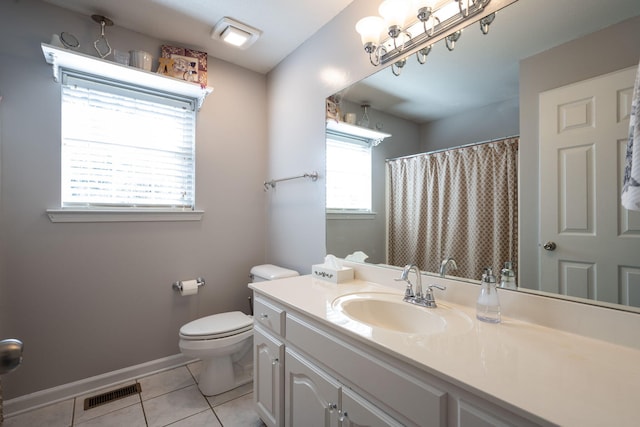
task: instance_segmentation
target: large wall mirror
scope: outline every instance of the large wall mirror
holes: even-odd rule
[[[354,113],[359,124],[367,104],[368,126],[392,135],[372,150],[372,208],[375,214],[365,216],[327,213],[327,251],[341,258],[360,250],[368,255],[366,262],[387,265],[386,160],[515,136],[519,136],[517,241],[518,289],[631,311],[640,312],[640,212],[626,212],[620,207],[617,171],[612,184],[599,184],[601,173],[587,172],[575,188],[585,188],[586,230],[564,233],[596,235],[605,227],[590,222],[609,214],[615,219],[615,234],[625,240],[624,252],[633,254],[612,268],[603,266],[598,257],[612,254],[611,243],[584,239],[580,245],[590,248],[592,260],[576,259],[562,250],[567,246],[562,236],[552,235],[545,227],[545,220],[540,212],[548,209],[544,203],[562,196],[549,194],[541,185],[547,176],[562,173],[578,174],[577,169],[567,169],[556,160],[551,169],[539,170],[539,164],[545,164],[541,150],[541,121],[548,120],[545,110],[553,111],[552,118],[558,115],[559,107],[542,94],[579,83],[588,89],[589,81],[623,70],[634,74],[640,58],[640,3],[636,0],[519,0],[498,11],[487,35],[482,34],[476,22],[465,29],[452,52],[441,41],[434,45],[423,66],[411,56],[399,76],[394,76],[389,68],[380,69],[369,77],[335,94],[331,99],[337,100],[342,114]],[[624,136],[605,145],[617,163],[622,163]],[[579,149],[569,150],[569,163],[576,152],[591,163],[592,151]],[[579,134],[572,138],[581,147],[591,147],[590,137]],[[558,250],[549,252],[543,246],[548,241],[557,242]],[[619,94],[620,105],[630,102],[624,89]],[[458,279],[475,281],[481,277],[479,272]],[[549,274],[548,261],[562,268]],[[608,269],[613,274],[604,280],[599,274]],[[614,195],[612,201],[605,201],[604,193]],[[579,118],[582,106],[579,102],[575,111]],[[448,271],[448,276],[456,276],[456,271]],[[359,41],[354,31],[354,44]],[[501,197],[497,193],[485,197]]]

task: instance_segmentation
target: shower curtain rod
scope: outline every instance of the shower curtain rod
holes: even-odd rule
[[[478,145],[500,141],[515,138],[519,138],[519,135],[510,135],[512,136],[501,137],[467,144],[435,150],[428,152],[424,152],[410,155],[387,159],[384,161],[386,162],[403,159],[410,158],[423,155],[429,155],[447,151],[460,149]]]

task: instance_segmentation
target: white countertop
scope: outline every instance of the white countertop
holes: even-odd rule
[[[504,317],[499,325],[476,321],[474,308],[438,299],[440,307],[434,310],[458,310],[468,315],[471,326],[466,330],[427,335],[395,333],[383,329],[367,327],[347,320],[332,308],[333,301],[339,296],[357,292],[393,292],[402,300],[402,290],[361,280],[357,280],[337,285],[307,276],[249,284],[252,289],[315,319],[325,324],[334,326],[342,332],[430,373],[461,387],[480,392],[553,423],[565,426],[640,426],[640,350]]]

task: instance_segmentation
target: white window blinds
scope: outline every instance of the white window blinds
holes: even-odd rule
[[[363,212],[371,212],[371,147],[364,141],[344,135],[328,133],[326,143],[326,209],[331,210],[343,210]]]
[[[195,100],[116,83],[96,77],[68,72],[64,72],[62,82],[62,207],[187,208],[193,209],[195,205]]]

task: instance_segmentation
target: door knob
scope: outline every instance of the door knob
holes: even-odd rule
[[[20,340],[14,339],[6,339],[1,341],[0,342],[0,374],[6,374],[16,369],[22,361],[23,344]]]
[[[548,251],[553,251],[555,250],[557,246],[555,242],[549,241],[543,245],[543,248]]]

